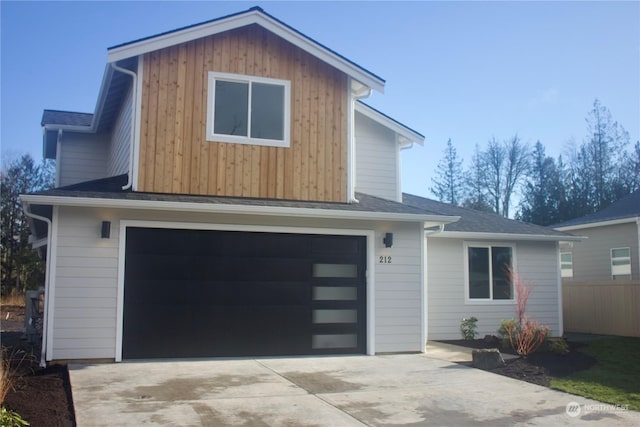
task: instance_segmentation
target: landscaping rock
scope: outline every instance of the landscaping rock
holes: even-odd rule
[[[500,340],[497,336],[493,335],[485,335],[483,339],[485,345],[492,346],[497,346],[500,344]]]
[[[506,365],[498,349],[494,348],[492,349],[476,349],[472,351],[472,356],[473,366],[477,368],[485,370],[489,370],[504,366]]]

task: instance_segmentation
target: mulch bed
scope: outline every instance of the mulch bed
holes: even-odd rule
[[[577,350],[586,344],[568,342],[569,350],[568,354],[559,354],[548,351],[540,350],[524,358],[520,357],[516,359],[505,360],[505,366],[490,370],[490,372],[548,387],[552,379],[565,377],[579,371],[587,369],[596,364],[596,359]],[[516,354],[512,349],[503,347],[499,344],[492,343],[488,344],[483,338],[474,340],[452,340],[443,342],[477,349],[488,348],[498,348],[501,353]],[[464,363],[470,366],[472,363]]]
[[[16,412],[32,426],[61,427],[76,426],[68,369],[66,365],[51,365],[43,369],[39,367],[39,351],[23,339],[24,322],[11,322],[7,320],[17,317],[19,311],[13,307],[2,306],[2,330],[0,341],[8,356],[12,358],[13,371],[17,374],[12,377],[12,386],[2,405],[8,409]],[[11,313],[8,319],[6,313]]]

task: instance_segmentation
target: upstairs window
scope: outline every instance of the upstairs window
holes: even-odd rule
[[[617,276],[622,276],[631,275],[631,260],[630,247],[624,248],[615,248],[611,249],[611,274],[614,279]]]
[[[234,143],[284,147],[289,147],[290,121],[290,85],[289,81],[250,76],[246,76],[223,73],[209,72],[208,78],[207,131],[207,140]]]
[[[514,296],[513,287],[511,280],[510,273],[513,269],[513,248],[510,246],[499,246],[470,244],[466,246],[467,263],[466,267],[467,277],[467,288],[468,300],[473,301],[480,301],[513,300]]]
[[[561,277],[566,278],[573,278],[573,260],[571,252],[561,252],[560,256],[561,270]]]

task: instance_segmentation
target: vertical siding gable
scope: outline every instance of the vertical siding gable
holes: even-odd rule
[[[345,202],[347,195],[346,180],[348,86],[346,75],[282,39],[257,26],[253,25],[146,54],[143,81],[139,178],[139,190],[154,192]],[[257,146],[206,141],[207,76],[209,71],[223,72],[289,80],[291,84],[291,146],[287,148]]]

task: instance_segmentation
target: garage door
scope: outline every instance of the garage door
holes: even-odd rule
[[[366,300],[365,289],[366,237],[166,229],[129,227],[126,231],[123,336],[123,358],[163,358],[361,353],[366,353]]]

